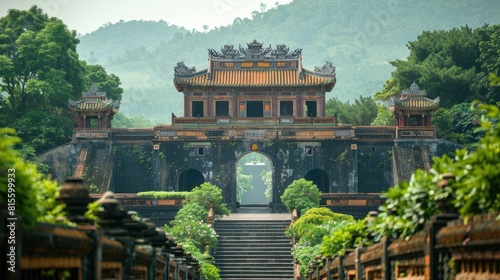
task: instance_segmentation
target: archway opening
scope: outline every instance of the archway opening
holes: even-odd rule
[[[272,200],[272,181],[273,176],[272,171],[272,164],[268,157],[258,152],[252,152],[245,155],[239,159],[236,165],[237,183],[236,198],[239,203],[244,206],[259,205],[268,205]]]
[[[305,180],[311,181],[315,184],[322,193],[328,193],[330,192],[329,181],[328,174],[327,176],[326,172],[320,169],[313,169],[308,172],[304,177]]]
[[[193,188],[202,184],[205,182],[205,179],[201,172],[197,170],[193,169],[188,169],[181,173],[178,180],[178,190],[181,191],[191,191]]]

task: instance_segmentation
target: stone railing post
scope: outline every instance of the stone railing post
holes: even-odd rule
[[[330,280],[332,277],[331,269],[332,261],[333,261],[332,258],[328,257],[328,259],[327,257],[325,261],[326,263],[326,279]]]
[[[457,219],[458,215],[454,209],[450,207],[451,203],[449,202],[450,198],[437,202],[440,213],[431,217],[431,218],[424,227],[425,237],[424,259],[425,263],[425,280],[432,280],[439,279],[439,253],[435,247],[437,234],[441,228],[445,227],[449,221]],[[443,174],[442,178],[438,184],[438,188],[442,189],[448,185],[454,178],[453,174]]]
[[[123,245],[126,254],[123,266],[122,275],[122,280],[132,279],[133,275],[133,269],[135,257],[135,243],[129,232],[125,227],[125,219],[127,218],[127,214],[123,208],[121,207],[119,201],[114,196],[112,192],[108,191],[98,200],[99,204],[103,207],[104,211],[98,213],[99,219],[98,223],[104,234],[111,237],[119,242]]]
[[[440,278],[438,278],[439,262],[439,256],[438,252],[435,248],[436,242],[436,236],[440,229],[446,226],[447,222],[455,219],[459,216],[455,214],[439,214],[432,217],[425,227],[425,246],[424,250],[425,258],[425,280],[436,280]]]
[[[390,244],[390,240],[385,236],[383,237],[382,237],[380,241],[381,243],[381,250],[382,248],[381,256],[381,260],[382,280],[391,280],[391,274],[394,273],[391,269],[390,263],[389,260],[389,255],[388,248]]]
[[[88,277],[92,279],[101,279],[102,267],[101,268],[102,258],[102,232],[95,226],[93,221],[85,216],[85,213],[88,209],[88,204],[94,201],[90,196],[88,188],[83,183],[83,179],[80,178],[70,177],[62,184],[57,200],[65,204],[66,205],[65,209],[68,220],[77,224],[77,228],[84,231],[88,237],[92,239],[92,248],[91,255],[87,257],[87,266],[82,268],[84,278]]]

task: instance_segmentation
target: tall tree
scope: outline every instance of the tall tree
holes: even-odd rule
[[[120,86],[121,86],[121,82],[118,76],[112,74],[108,74],[103,66],[97,65],[88,65],[82,61],[82,65],[84,65],[85,70],[84,77],[85,87],[88,88],[95,83],[99,90],[106,92],[107,98],[117,101],[121,101],[123,90]]]
[[[470,86],[475,79],[477,66],[477,60],[479,53],[479,40],[476,32],[468,27],[463,27],[459,29],[455,28],[449,31],[426,31],[417,37],[416,41],[411,42],[407,45],[410,50],[410,54],[407,60],[398,60],[390,62],[397,69],[393,74],[392,86],[387,83],[383,91],[375,95],[375,97],[381,99],[388,96],[387,92],[395,92],[391,89],[395,87],[398,89],[407,88],[414,82],[417,82],[420,86],[426,90],[427,94],[430,98],[440,97],[442,106],[449,107],[455,104],[466,101],[471,101],[472,93]]]
[[[34,5],[29,11],[9,10],[8,15],[0,19],[0,29],[3,33],[0,37],[0,60],[6,65],[0,70],[1,80],[0,87],[8,96],[5,106],[10,109],[12,116],[18,116],[34,106],[50,106],[55,102],[76,96],[81,93],[82,87],[81,75],[82,69],[76,51],[77,38],[75,32],[70,32],[62,22],[55,18],[50,18]]]
[[[474,30],[467,26],[446,31],[426,31],[417,37],[416,41],[410,42],[407,46],[411,53],[406,60],[398,60],[390,62],[396,69],[393,73],[391,78],[386,82],[382,91],[375,94],[375,100],[385,100],[400,93],[402,89],[409,88],[413,82],[417,82],[421,88],[425,89],[428,97],[433,98],[439,97],[441,107],[450,108],[455,105],[464,102],[470,102],[476,99],[490,103],[498,101],[500,94],[500,89],[491,85],[489,77],[491,73],[498,73],[500,65],[499,59],[500,39],[500,26],[486,26]]]
[[[106,73],[102,67],[95,65],[88,66],[80,60],[76,51],[76,47],[79,42],[74,31],[70,31],[62,21],[56,18],[49,18],[39,7],[34,6],[26,11],[11,9],[5,17],[0,18],[0,91],[5,93],[0,96],[0,127],[7,126],[15,128],[22,139],[25,146],[29,146],[37,152],[65,143],[71,139],[71,131],[74,126],[73,118],[67,108],[68,99],[80,99],[82,91],[89,88],[91,83],[96,83],[104,90],[108,91],[114,100],[120,100],[122,91],[118,77]]]
[[[365,97],[359,96],[359,99],[356,99],[352,105],[350,102],[343,102],[334,97],[328,100],[326,104],[326,113],[331,116],[336,115],[340,123],[358,125],[369,125],[373,122],[377,115],[377,106],[371,97]]]
[[[481,64],[481,71],[478,75],[474,85],[476,97],[488,103],[495,103],[500,101],[500,88],[495,78],[500,74],[500,25],[496,25],[491,27],[485,27],[478,30],[479,37],[481,38],[481,42],[479,44],[479,61]]]

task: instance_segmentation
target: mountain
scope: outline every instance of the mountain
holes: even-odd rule
[[[279,5],[263,13],[255,11],[250,19],[236,19],[232,25],[215,29],[208,32],[190,32],[182,28],[162,22],[124,22],[105,26],[94,32],[80,38],[79,52],[82,58],[94,60],[121,78],[125,90],[122,100],[121,111],[127,115],[141,114],[164,123],[172,111],[182,116],[182,95],[176,91],[173,85],[173,68],[179,60],[200,70],[207,67],[208,49],[218,49],[227,44],[237,46],[256,40],[274,48],[279,44],[286,44],[291,50],[302,48],[304,68],[312,69],[329,61],[336,65],[337,85],[328,97],[335,95],[342,100],[352,100],[360,96],[370,96],[381,89],[393,69],[388,62],[408,56],[407,42],[416,40],[418,35],[427,30],[444,30],[467,25],[474,28],[500,23],[500,0],[462,0],[458,1],[440,0],[371,0],[363,1],[341,0],[295,0],[287,5]]]

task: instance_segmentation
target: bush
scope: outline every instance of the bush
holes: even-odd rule
[[[141,192],[137,193],[137,197],[151,198],[156,199],[169,199],[180,198],[185,199],[189,194],[189,192],[178,192],[158,191],[149,191],[147,192]]]
[[[379,207],[379,213],[372,226],[375,233],[375,239],[378,240],[383,236],[387,236],[393,238],[402,238],[410,236],[423,228],[425,222],[429,220],[431,216],[437,213],[437,208],[434,196],[437,192],[437,177],[432,174],[419,169],[414,172],[409,181],[401,182],[387,190],[382,196],[386,200],[384,204]]]
[[[185,244],[185,243],[189,243],[195,245],[199,251],[204,251],[210,248],[216,248],[218,242],[217,235],[215,231],[212,227],[201,220],[196,220],[188,218],[180,220],[175,220],[172,227],[165,226],[165,231],[169,232],[172,237],[178,242]]]
[[[351,222],[346,223],[341,227],[334,231],[329,235],[324,237],[321,246],[321,255],[327,257],[340,256],[345,254],[346,250],[355,248],[361,245],[367,246],[372,244],[373,240],[371,236],[371,232],[368,228],[366,219],[363,219],[356,222],[351,221]]]
[[[325,207],[319,207],[310,209],[296,221],[293,223],[287,231],[287,236],[292,237],[292,236],[297,240],[301,239],[305,235],[309,237],[310,240],[312,235],[314,239],[320,239],[316,242],[309,241],[309,242],[317,244],[321,242],[322,237],[330,232],[330,230],[343,221],[353,222],[355,220],[352,216],[343,214],[335,213],[329,209]],[[314,238],[315,234],[317,236]]]
[[[209,183],[204,183],[195,188],[186,195],[183,206],[176,215],[175,220],[170,223],[170,226],[165,225],[163,229],[173,237],[175,241],[183,245],[184,249],[200,262],[202,269],[201,274],[207,279],[212,279],[216,280],[221,279],[219,273],[219,269],[210,262],[214,259],[209,255],[210,249],[216,248],[218,241],[217,235],[214,229],[208,224],[204,222],[207,218],[210,206],[213,205],[216,216],[227,215],[231,212],[222,201],[223,199],[221,189]]]
[[[286,232],[286,236],[293,237],[296,242],[293,248],[293,255],[300,265],[301,276],[306,276],[309,265],[321,251],[321,244],[323,237],[344,226],[349,223],[353,223],[354,221],[353,217],[348,215],[336,213],[325,207],[319,207],[310,209],[296,221],[295,221]]]
[[[191,219],[196,220],[205,220],[208,216],[208,209],[201,205],[192,203],[188,203],[190,204],[185,204],[177,213],[175,218],[174,223],[179,220]]]
[[[23,226],[28,227],[33,227],[37,221],[42,222],[70,224],[64,216],[63,210],[65,205],[57,201],[60,186],[54,181],[45,178],[37,169],[36,165],[25,162],[21,157],[19,152],[13,147],[22,141],[17,137],[14,129],[6,128],[0,128],[0,204],[5,206],[9,211],[12,210],[16,215],[22,219]],[[9,203],[11,203],[10,208],[7,208]]]
[[[286,188],[284,193],[281,197],[282,201],[290,213],[294,208],[298,210],[299,214],[305,213],[308,210],[317,206],[318,208],[321,197],[321,193],[317,187],[312,181],[308,181],[302,178],[294,181]]]
[[[219,280],[221,279],[220,274],[220,270],[214,265],[210,263],[203,263],[201,266],[202,270],[201,274],[203,275],[206,280]]]
[[[204,183],[194,188],[193,189],[186,198],[184,203],[187,204],[193,203],[204,207],[208,210],[210,205],[213,205],[215,215],[219,217],[230,214],[230,210],[227,208],[226,204],[221,201],[223,201],[222,190],[216,186],[209,183]]]

